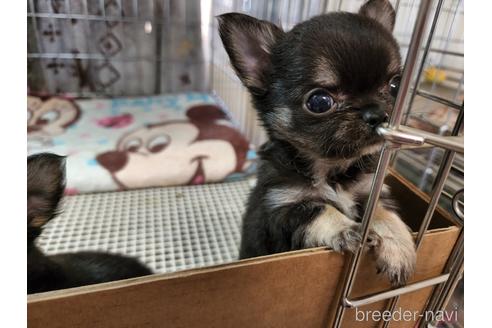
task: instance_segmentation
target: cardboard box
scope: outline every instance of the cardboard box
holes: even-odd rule
[[[328,327],[331,321],[341,283],[345,265],[345,256],[325,248],[315,248],[239,261],[234,263],[184,271],[171,274],[163,274],[52,292],[31,295],[27,297],[28,327],[64,327],[110,328],[116,327]],[[437,276],[442,272],[461,229],[453,225],[450,215],[438,208],[418,253],[417,270],[410,282],[414,282]],[[400,176],[393,172],[386,180],[400,204],[402,216],[415,232],[426,211],[428,198]],[[368,257],[363,259],[351,297],[357,297],[389,289],[389,285],[385,277],[376,274],[374,262]],[[416,313],[411,320],[400,320],[392,322],[391,327],[414,327],[419,314],[432,292],[433,286],[411,293],[402,295],[396,309]],[[348,309],[342,327],[378,327],[378,323],[367,317],[363,321],[361,313],[357,314],[355,309]],[[377,310],[384,311],[387,300],[357,309],[364,312]]]

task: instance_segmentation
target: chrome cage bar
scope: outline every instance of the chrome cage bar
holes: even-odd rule
[[[453,196],[453,208],[459,219],[454,221],[461,227],[461,231],[447,264],[442,274],[436,277],[417,282],[398,288],[350,300],[350,296],[365,245],[369,229],[391,157],[395,150],[406,148],[438,147],[446,150],[434,183],[428,208],[418,232],[416,240],[416,249],[418,249],[428,228],[452,166],[455,153],[464,153],[464,138],[458,136],[464,122],[464,107],[430,94],[426,95],[428,99],[441,103],[460,111],[451,136],[444,136],[426,132],[406,126],[400,126],[405,108],[409,108],[404,118],[406,123],[411,108],[404,105],[411,104],[416,94],[421,94],[418,87],[425,60],[431,44],[431,40],[442,5],[442,0],[438,1],[422,59],[417,71],[416,85],[410,95],[410,84],[415,72],[418,54],[421,48],[432,2],[431,0],[423,0],[420,4],[408,52],[399,92],[389,124],[379,128],[377,132],[384,136],[385,141],[374,178],[372,183],[371,190],[361,224],[363,233],[362,240],[358,250],[349,260],[348,267],[348,272],[344,280],[341,294],[337,303],[333,327],[343,327],[343,320],[346,309],[366,305],[385,300],[391,299],[386,308],[390,311],[394,311],[400,295],[432,286],[436,286],[433,293],[424,310],[439,310],[445,306],[463,273],[464,254],[463,250],[464,244],[463,214],[459,208],[457,198],[459,191]],[[384,321],[382,327],[388,327],[392,321]],[[420,327],[424,327],[428,323],[421,319]]]
[[[444,274],[439,276],[421,281],[391,290],[375,294],[361,298],[351,300],[345,299],[345,306],[349,308],[354,308],[370,304],[407,293],[408,293],[424,288],[445,282],[449,279],[450,274]]]

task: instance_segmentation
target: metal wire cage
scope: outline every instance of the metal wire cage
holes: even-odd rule
[[[28,0],[28,51],[27,58],[29,91],[38,94],[63,94],[78,97],[103,97],[147,95],[193,90],[214,93],[223,101],[243,132],[255,146],[266,140],[264,132],[258,123],[247,93],[232,70],[217,33],[217,26],[214,16],[227,12],[238,11],[271,21],[288,30],[296,23],[325,12],[337,10],[356,11],[363,0],[204,0],[200,1],[142,0]],[[394,34],[400,44],[405,66],[399,93],[390,123],[379,131],[387,140],[383,149],[362,224],[366,236],[388,167],[394,168],[430,195],[430,204],[419,230],[416,242],[418,248],[438,203],[453,213],[462,229],[444,273],[438,277],[356,300],[349,298],[360,260],[363,247],[349,261],[350,270],[345,279],[334,326],[340,328],[346,308],[391,298],[388,309],[395,309],[400,294],[435,285],[435,291],[425,310],[439,311],[445,306],[463,273],[464,254],[463,203],[464,150],[463,141],[464,103],[463,40],[463,0],[393,0],[392,4],[398,13]],[[183,262],[182,266],[173,265],[173,269],[188,267]],[[214,263],[212,259],[204,264]]]

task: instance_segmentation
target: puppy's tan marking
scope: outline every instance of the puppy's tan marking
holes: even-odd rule
[[[34,227],[42,227],[48,220],[47,218],[42,216],[39,216],[34,218],[29,222],[29,226]]]
[[[324,57],[321,56],[315,60],[316,67],[317,67],[315,71],[316,73],[314,81],[324,87],[328,87],[336,85],[339,83],[338,77],[329,61]]]

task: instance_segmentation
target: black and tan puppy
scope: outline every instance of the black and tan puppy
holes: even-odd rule
[[[240,258],[244,258],[316,246],[329,246],[338,251],[356,251],[361,239],[360,221],[383,140],[376,132],[376,127],[385,121],[390,113],[398,90],[401,61],[398,45],[392,34],[396,14],[387,0],[372,0],[365,3],[357,14],[340,12],[318,16],[297,25],[288,33],[273,24],[237,12],[218,16],[220,35],[235,71],[249,91],[262,123],[268,133],[269,141],[262,146],[257,185],[250,196],[243,224]],[[378,270],[386,273],[395,286],[404,283],[413,272],[416,259],[414,243],[409,230],[395,211],[386,188],[377,207],[370,235],[370,247],[376,257]]]
[[[58,206],[65,188],[65,181],[64,158],[53,154],[46,153],[29,156],[27,160],[27,286],[28,294],[105,282],[152,274],[150,270],[135,259],[119,255],[99,252],[80,252],[46,256],[35,244],[35,239],[41,234],[42,226],[58,215]]]

